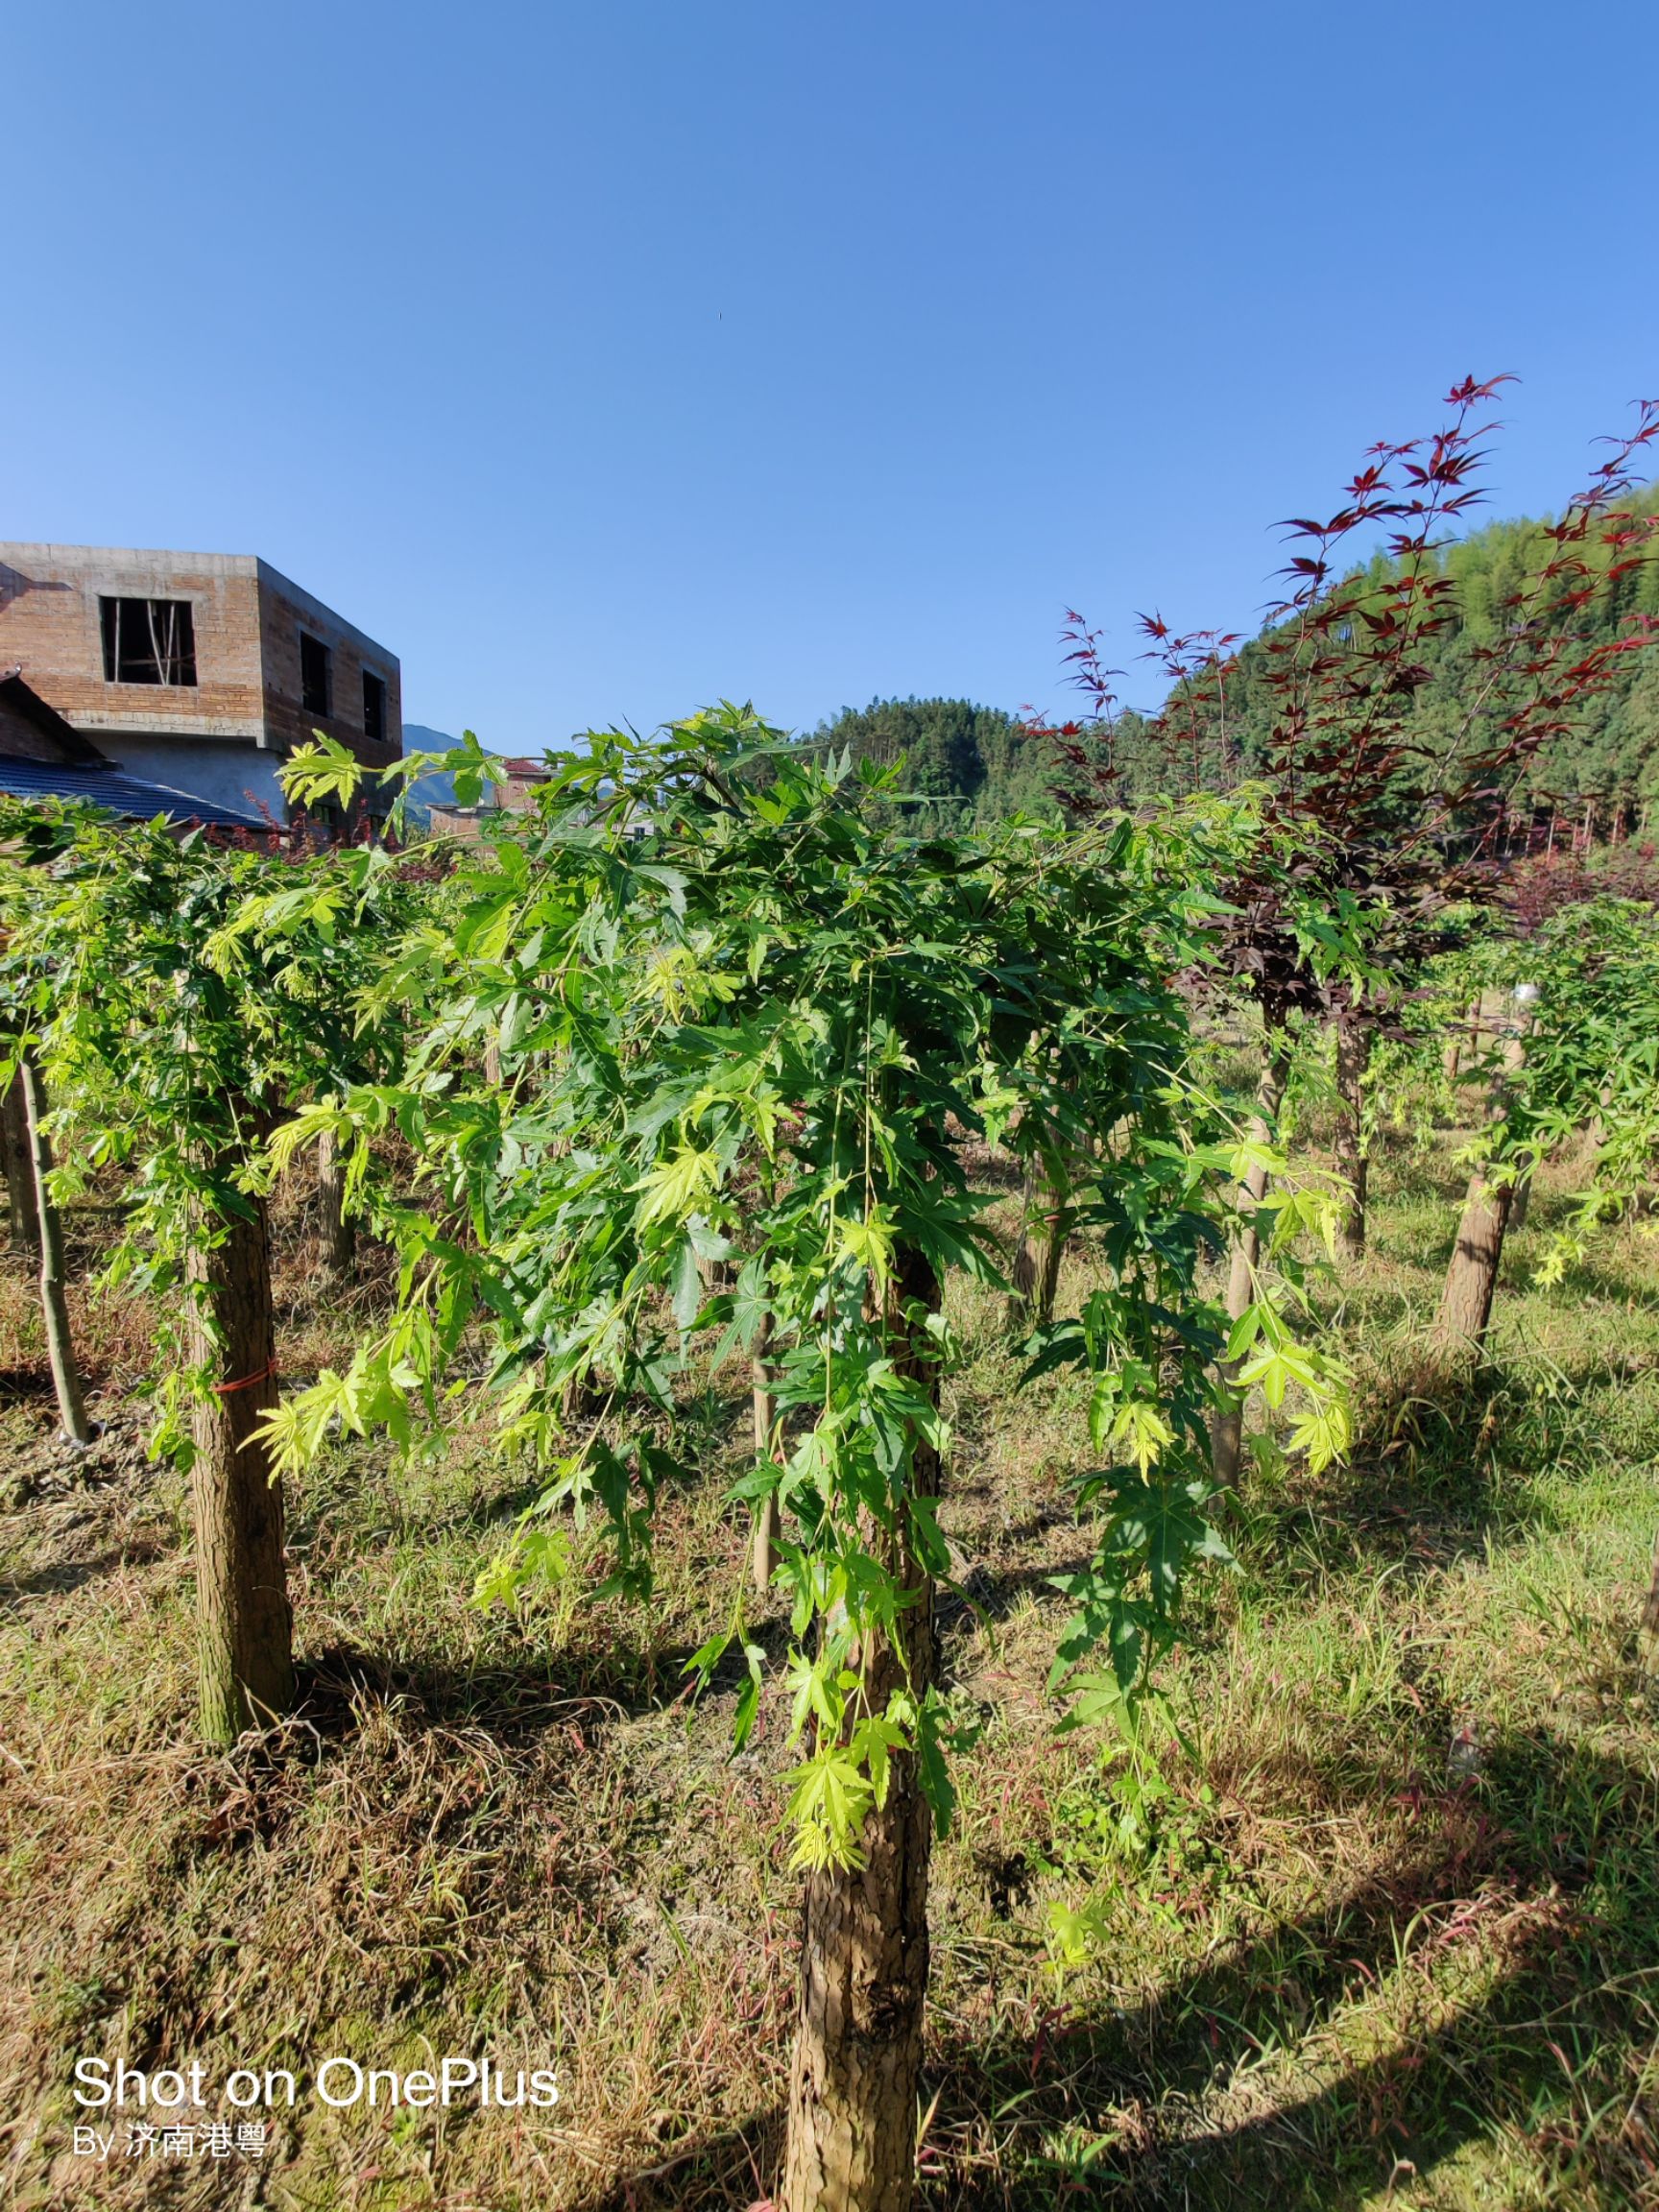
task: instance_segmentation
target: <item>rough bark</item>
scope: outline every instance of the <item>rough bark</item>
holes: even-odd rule
[[[773,1430],[776,1418],[773,1372],[767,1358],[771,1334],[771,1315],[763,1315],[752,1357],[752,1411],[754,1446],[757,1457],[773,1454]],[[753,1528],[752,1571],[755,1589],[762,1595],[769,1590],[776,1564],[776,1548],[779,1521],[777,1493],[770,1493],[757,1504]]]
[[[50,1194],[51,1148],[44,1123],[45,1102],[38,1070],[27,1056],[19,1064],[17,1083],[23,1101],[40,1264],[39,1285],[42,1313],[55,1389],[62,1431],[77,1445],[86,1445],[92,1437],[72,1339],[67,1305],[64,1247],[60,1214]]]
[[[20,1069],[0,1099],[0,1164],[3,1167],[6,1188],[9,1235],[12,1252],[34,1256],[39,1252],[39,1230],[22,1079]]]
[[[1290,1049],[1283,1029],[1270,1025],[1265,1042],[1264,1059],[1249,1133],[1256,1143],[1271,1142],[1288,1076]],[[1229,1387],[1226,1401],[1211,1422],[1213,1471],[1219,1486],[1231,1487],[1236,1483],[1241,1457],[1243,1398],[1233,1385],[1238,1363],[1223,1362],[1221,1373]],[[1256,1268],[1260,1258],[1260,1235],[1253,1222],[1237,1237],[1231,1254],[1225,1310],[1230,1322],[1237,1321],[1252,1302]],[[1259,1206],[1266,1191],[1268,1177],[1265,1167],[1252,1164],[1239,1189],[1239,1205],[1247,1212]]]
[[[1517,1183],[1514,1188],[1507,1228],[1509,1233],[1519,1232],[1526,1227],[1536,1166],[1527,1172]]]
[[[291,1707],[294,1692],[291,1610],[286,1587],[283,1494],[254,1431],[277,1402],[268,1221],[264,1202],[250,1198],[250,1217],[229,1219],[216,1243],[203,1221],[193,1241],[187,1273],[202,1301],[191,1308],[191,1358],[218,1378],[207,1401],[193,1408],[193,1477],[202,1728],[208,1743],[227,1745],[249,1727],[265,1725]]]
[[[1007,1320],[1010,1331],[1028,1328],[1034,1309],[1040,1270],[1037,1250],[1031,1235],[1032,1213],[1038,1188],[1038,1169],[1035,1161],[1027,1160],[1022,1184],[1020,1238],[1010,1272],[1012,1288],[1007,1304]]]
[[[868,1818],[860,1839],[866,1865],[809,1874],[805,1887],[799,2006],[780,2212],[908,2212],[913,2194],[917,2099],[928,1963],[926,1899],[932,1825],[912,1757],[895,1759],[886,1805]],[[869,1706],[879,1710],[902,1682],[920,1695],[935,1677],[936,1658],[932,1583],[889,1545],[889,1564],[916,1596],[902,1617],[902,1649],[878,1638],[858,1656]],[[891,1313],[896,1317],[906,1296],[937,1306],[939,1287],[926,1262],[913,1253],[901,1255]],[[917,1493],[937,1496],[940,1471],[932,1450],[918,1442],[910,1477]],[[937,1386],[933,1365],[906,1344],[901,1361],[930,1394]]]
[[[1022,1331],[1052,1321],[1060,1270],[1072,1218],[1051,1178],[1035,1163],[1028,1165],[1022,1196],[1022,1233],[1011,1271],[1012,1289],[1007,1310],[1009,1328]]]
[[[1659,1679],[1659,1541],[1655,1542],[1649,1582],[1639,1624],[1639,1644],[1644,1671],[1648,1676]]]
[[[353,1281],[356,1270],[356,1226],[345,1207],[345,1169],[336,1147],[332,1131],[325,1130],[319,1140],[317,1162],[322,1256],[326,1275],[339,1286]]]
[[[1472,1175],[1431,1336],[1433,1353],[1442,1365],[1482,1353],[1515,1195],[1514,1183],[1495,1184],[1479,1168]],[[1503,1113],[1506,1083],[1520,1067],[1525,1051],[1526,1022],[1517,1020],[1503,1045],[1501,1075],[1491,1100],[1491,1118],[1498,1121]]]
[[[1045,1217],[1041,1262],[1037,1284],[1036,1321],[1042,1326],[1048,1326],[1053,1320],[1059,1274],[1070,1229],[1072,1217],[1070,1210],[1056,1203]]]
[[[1471,1179],[1434,1327],[1433,1339],[1437,1352],[1451,1356],[1482,1350],[1489,1323],[1514,1187],[1491,1185],[1479,1171]]]
[[[1336,1042],[1336,1084],[1340,1101],[1335,1152],[1336,1170],[1351,1187],[1338,1232],[1338,1247],[1343,1257],[1353,1262],[1362,1259],[1366,1248],[1368,1161],[1363,1135],[1363,1089],[1371,1056],[1372,1037],[1369,1027],[1347,1022],[1338,1028]]]
[[[1490,1025],[1489,1016],[1494,995],[1483,990],[1471,1004],[1468,1053],[1469,1065],[1473,1066],[1478,1063],[1483,1048],[1483,1034]]]

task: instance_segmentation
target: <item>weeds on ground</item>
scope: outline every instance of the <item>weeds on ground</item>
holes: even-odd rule
[[[1064,1480],[1088,1450],[1081,1409],[1062,1387],[1020,1396],[994,1301],[957,1296],[969,1359],[952,1389],[957,1446],[947,1522],[958,1574],[943,1613],[951,1698],[978,1729],[954,1834],[938,1857],[923,2200],[938,2206],[1591,2207],[1659,2203],[1655,2053],[1659,2046],[1659,1760],[1633,1632],[1659,1505],[1659,1310],[1652,1244],[1626,1233],[1549,1297],[1527,1290],[1527,1260],[1565,1198],[1547,1185],[1510,1256],[1491,1370],[1455,1396],[1422,1389],[1415,1351],[1451,1238],[1458,1178],[1449,1142],[1380,1163],[1373,1253],[1338,1310],[1361,1382],[1362,1436],[1351,1466],[1316,1481],[1262,1455],[1237,1504],[1238,1571],[1212,1583],[1171,1680],[1170,1732],[1138,1748],[1054,1732],[1043,1688],[1061,1601],[1048,1583],[1081,1552]],[[295,1594],[308,1697],[295,1721],[222,1759],[193,1746],[188,1523],[180,1482],[142,1455],[143,1312],[80,1302],[76,1313],[106,1433],[82,1465],[52,1449],[49,1384],[25,1279],[0,1267],[0,2169],[19,2205],[580,2208],[746,2207],[766,2197],[779,2148],[792,1994],[795,1895],[777,1821],[783,1715],[771,1697],[748,1751],[730,1756],[732,1684],[690,1705],[680,1670],[738,1587],[746,1543],[723,1493],[744,1449],[741,1378],[705,1379],[709,1482],[674,1500],[651,1612],[576,1601],[589,1565],[517,1618],[469,1603],[473,1576],[523,1498],[523,1475],[471,1436],[435,1462],[342,1446],[293,1501]],[[277,2109],[260,2164],[91,2167],[69,2151],[75,2058],[314,2070],[334,2053],[399,2070],[487,2051],[509,2068],[558,2067],[554,2110]],[[283,1215],[284,1361],[291,1375],[338,1355],[343,1320],[310,1269],[306,1221]]]

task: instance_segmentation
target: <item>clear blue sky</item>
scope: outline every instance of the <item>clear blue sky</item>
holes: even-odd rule
[[[1074,602],[1128,655],[1133,611],[1155,605],[1180,625],[1253,623],[1277,558],[1274,518],[1325,506],[1370,440],[1427,427],[1454,377],[1515,369],[1494,513],[1556,504],[1582,479],[1590,442],[1659,383],[1652,118],[1659,12],[1641,5],[1125,5],[1096,0],[474,0],[471,5],[62,0],[6,11],[5,436],[0,536],[261,553],[402,655],[406,716],[517,752],[616,719],[646,726],[725,693],[795,726],[879,694],[951,692],[1004,706],[1060,701],[1056,625]]]

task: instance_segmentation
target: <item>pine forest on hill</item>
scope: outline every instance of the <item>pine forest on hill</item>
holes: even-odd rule
[[[1022,810],[1053,812],[1057,763],[1041,729],[1028,728],[1017,714],[955,698],[876,700],[862,709],[848,709],[811,733],[811,744],[845,745],[883,765],[903,757],[905,791],[932,804],[941,825],[987,824]],[[1517,814],[1545,828],[1551,813],[1602,838],[1632,832],[1651,822],[1659,791],[1659,658],[1634,652],[1616,664],[1606,688],[1575,701],[1569,729],[1546,740],[1528,763],[1514,794]],[[1421,661],[1428,674],[1416,696],[1412,716],[1423,744],[1436,750],[1457,724],[1477,711],[1485,673],[1476,649],[1491,642],[1503,605],[1539,563],[1545,524],[1537,519],[1496,520],[1443,548],[1436,559],[1456,583],[1443,632],[1424,641]],[[1246,779],[1263,755],[1274,712],[1264,633],[1241,644],[1225,671],[1224,697],[1205,702],[1213,735],[1200,763],[1201,781],[1215,788]],[[1659,616],[1659,547],[1650,543],[1639,565],[1599,589],[1575,619],[1588,644],[1615,637],[1634,614]],[[1117,723],[1116,755],[1126,799],[1148,799],[1170,781],[1170,762],[1148,739],[1149,714],[1126,707]],[[1659,514],[1659,486],[1650,486],[1629,503],[1636,514]],[[1379,553],[1367,571],[1381,585],[1390,565]],[[1592,561],[1604,571],[1612,556],[1599,547]],[[1119,681],[1133,689],[1138,673],[1134,661]]]

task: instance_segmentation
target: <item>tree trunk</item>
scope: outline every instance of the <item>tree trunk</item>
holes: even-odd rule
[[[780,2212],[908,2212],[913,2195],[918,2088],[928,1966],[927,1883],[932,1823],[912,1755],[895,1757],[885,1806],[870,1815],[860,1839],[864,1867],[813,1872],[806,1877],[798,2012]],[[886,1545],[890,1568],[916,1596],[900,1616],[902,1649],[878,1637],[859,1656],[859,1667],[869,1707],[879,1712],[894,1690],[906,1683],[920,1700],[937,1671],[932,1582],[871,1525],[871,1534]],[[940,1286],[920,1254],[901,1252],[888,1311],[895,1331],[906,1298],[919,1298],[936,1311]],[[936,1497],[940,1472],[934,1452],[918,1439],[909,1475],[914,1494]],[[938,1387],[933,1362],[906,1335],[899,1362],[931,1397]]]
[[[1534,1177],[1537,1170],[1535,1165],[1515,1184],[1507,1227],[1509,1233],[1519,1232],[1526,1227]]]
[[[1051,1177],[1034,1162],[1028,1165],[1022,1199],[1022,1236],[1011,1272],[1013,1287],[1007,1309],[1009,1328],[1022,1330],[1052,1321],[1059,1275],[1072,1217]],[[1041,1203],[1044,1210],[1034,1222],[1033,1208]]]
[[[757,1457],[772,1455],[776,1407],[773,1390],[773,1373],[767,1358],[771,1334],[771,1317],[769,1312],[762,1317],[752,1358],[752,1410],[754,1446]],[[768,1494],[757,1505],[753,1528],[752,1570],[755,1589],[762,1595],[769,1590],[775,1566],[779,1513],[776,1492]]]
[[[1052,1210],[1045,1216],[1041,1265],[1038,1276],[1036,1319],[1040,1325],[1046,1326],[1053,1321],[1059,1273],[1070,1234],[1072,1217],[1070,1209],[1059,1205],[1057,1196]]]
[[[1036,1248],[1031,1236],[1032,1212],[1039,1184],[1039,1172],[1036,1161],[1027,1159],[1022,1182],[1021,1233],[1011,1270],[1012,1288],[1007,1304],[1007,1323],[1011,1331],[1028,1327],[1034,1308],[1040,1270]]]
[[[17,1069],[0,1102],[0,1160],[5,1177],[10,1241],[12,1252],[33,1255],[39,1253],[39,1227],[21,1068]]]
[[[1655,1543],[1649,1582],[1639,1625],[1639,1645],[1644,1671],[1650,1677],[1659,1679],[1659,1541]]]
[[[337,1152],[333,1132],[325,1129],[319,1138],[317,1163],[323,1264],[327,1275],[338,1286],[353,1281],[356,1269],[356,1225],[345,1209],[345,1170]]]
[[[1483,990],[1471,1004],[1469,1011],[1469,1023],[1466,1065],[1473,1070],[1478,1066],[1483,1049],[1482,1041],[1489,1020],[1490,994]]]
[[[1250,1128],[1251,1141],[1264,1144],[1271,1142],[1288,1076],[1290,1048],[1282,1026],[1269,1025],[1264,1042],[1264,1061]],[[1219,1486],[1232,1487],[1237,1480],[1241,1456],[1243,1398],[1234,1385],[1237,1364],[1223,1361],[1221,1372],[1229,1387],[1226,1402],[1212,1420],[1213,1471]],[[1253,1221],[1238,1238],[1232,1248],[1225,1310],[1230,1323],[1238,1320],[1253,1301],[1255,1270],[1260,1258],[1260,1234]],[[1266,1191],[1268,1177],[1266,1167],[1252,1164],[1239,1189],[1239,1198],[1246,1211],[1260,1206]]]
[[[213,1224],[198,1219],[186,1271],[194,1292],[190,1322],[192,1359],[219,1377],[207,1399],[193,1409],[193,1483],[203,1734],[211,1744],[229,1744],[248,1727],[267,1725],[293,1702],[292,1620],[285,1576],[283,1497],[266,1450],[253,1433],[277,1402],[268,1223],[264,1201],[249,1197],[250,1215]]]
[[[1371,1055],[1372,1034],[1368,1027],[1353,1022],[1338,1027],[1336,1043],[1336,1081],[1340,1103],[1336,1145],[1336,1169],[1350,1187],[1338,1234],[1338,1246],[1345,1259],[1356,1262],[1363,1259],[1366,1243],[1366,1205],[1369,1162],[1363,1136],[1363,1088]]]
[[[40,1297],[51,1368],[62,1430],[72,1442],[84,1446],[92,1439],[69,1324],[61,1216],[50,1194],[49,1178],[52,1166],[50,1141],[44,1125],[45,1103],[38,1070],[28,1057],[19,1064],[17,1083],[23,1100],[40,1262]]]
[[[1431,1341],[1441,1361],[1454,1361],[1472,1353],[1478,1358],[1482,1352],[1490,1319],[1506,1230],[1510,1221],[1516,1188],[1513,1183],[1494,1184],[1479,1168],[1471,1178]],[[1490,1103],[1493,1120],[1503,1119],[1505,1083],[1522,1066],[1527,1021],[1517,1019],[1503,1047],[1503,1072]]]
[[[1468,1351],[1481,1352],[1489,1323],[1505,1232],[1513,1200],[1513,1185],[1493,1186],[1478,1171],[1471,1179],[1434,1327],[1433,1342],[1440,1353],[1454,1357]]]

